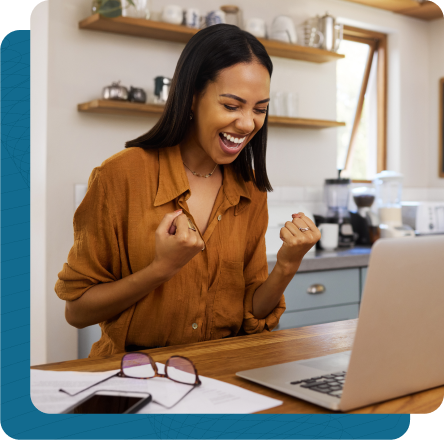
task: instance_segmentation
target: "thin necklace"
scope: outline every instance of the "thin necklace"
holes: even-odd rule
[[[208,178],[209,177],[213,174],[216,169],[216,168],[218,165],[217,163],[214,168],[211,173],[210,173],[206,175],[202,175],[190,169],[185,162],[182,163],[191,171],[193,175],[200,177]]]

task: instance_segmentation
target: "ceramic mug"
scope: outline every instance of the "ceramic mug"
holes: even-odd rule
[[[198,9],[194,8],[189,8],[185,11],[184,15],[185,17],[184,22],[187,27],[196,28],[196,29],[200,28],[200,14]]]
[[[318,226],[318,229],[321,231],[320,246],[325,250],[331,251],[338,247],[339,227],[338,223],[323,223]]]
[[[206,15],[205,22],[207,27],[210,26],[217,24],[223,23],[227,22],[225,20],[225,14],[223,11],[219,10],[214,10],[216,11],[211,11]]]
[[[166,5],[163,10],[161,18],[163,22],[180,25],[183,21],[183,11],[182,7],[175,5]]]
[[[253,35],[258,38],[266,38],[266,24],[264,20],[259,18],[252,18],[248,20],[247,19],[245,30]]]

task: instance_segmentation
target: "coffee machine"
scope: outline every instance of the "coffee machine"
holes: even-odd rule
[[[350,212],[352,228],[357,235],[356,243],[362,245],[371,245],[380,237],[379,228],[379,221],[378,217],[371,209],[375,199],[375,188],[372,186],[361,186],[352,189],[351,191],[354,201],[357,206],[357,212]]]
[[[376,194],[380,225],[379,224],[381,238],[410,237],[415,236],[414,230],[410,226],[402,224],[402,209],[401,202],[403,182],[403,175],[392,171],[383,171],[375,176],[374,183],[376,187]]]
[[[349,194],[350,179],[337,177],[336,179],[325,179],[324,191],[325,201],[327,206],[326,223],[339,223],[339,235],[338,246],[345,248],[352,247],[354,244],[354,233],[351,224],[350,215],[348,210]]]

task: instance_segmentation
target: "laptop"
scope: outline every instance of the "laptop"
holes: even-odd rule
[[[425,236],[406,238],[389,238],[378,240],[374,245],[371,252],[366,282],[363,291],[358,323],[352,350],[315,358],[238,372],[238,376],[335,411],[346,411],[439,386],[444,384],[444,236]]]

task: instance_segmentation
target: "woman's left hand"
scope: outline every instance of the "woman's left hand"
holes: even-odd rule
[[[278,252],[277,257],[277,265],[281,266],[285,273],[296,273],[304,256],[315,244],[320,239],[321,235],[319,230],[309,218],[301,212],[297,214],[292,214],[292,221],[286,222],[284,227],[280,231],[280,237],[283,242],[282,246]],[[307,231],[303,229],[308,228]]]

